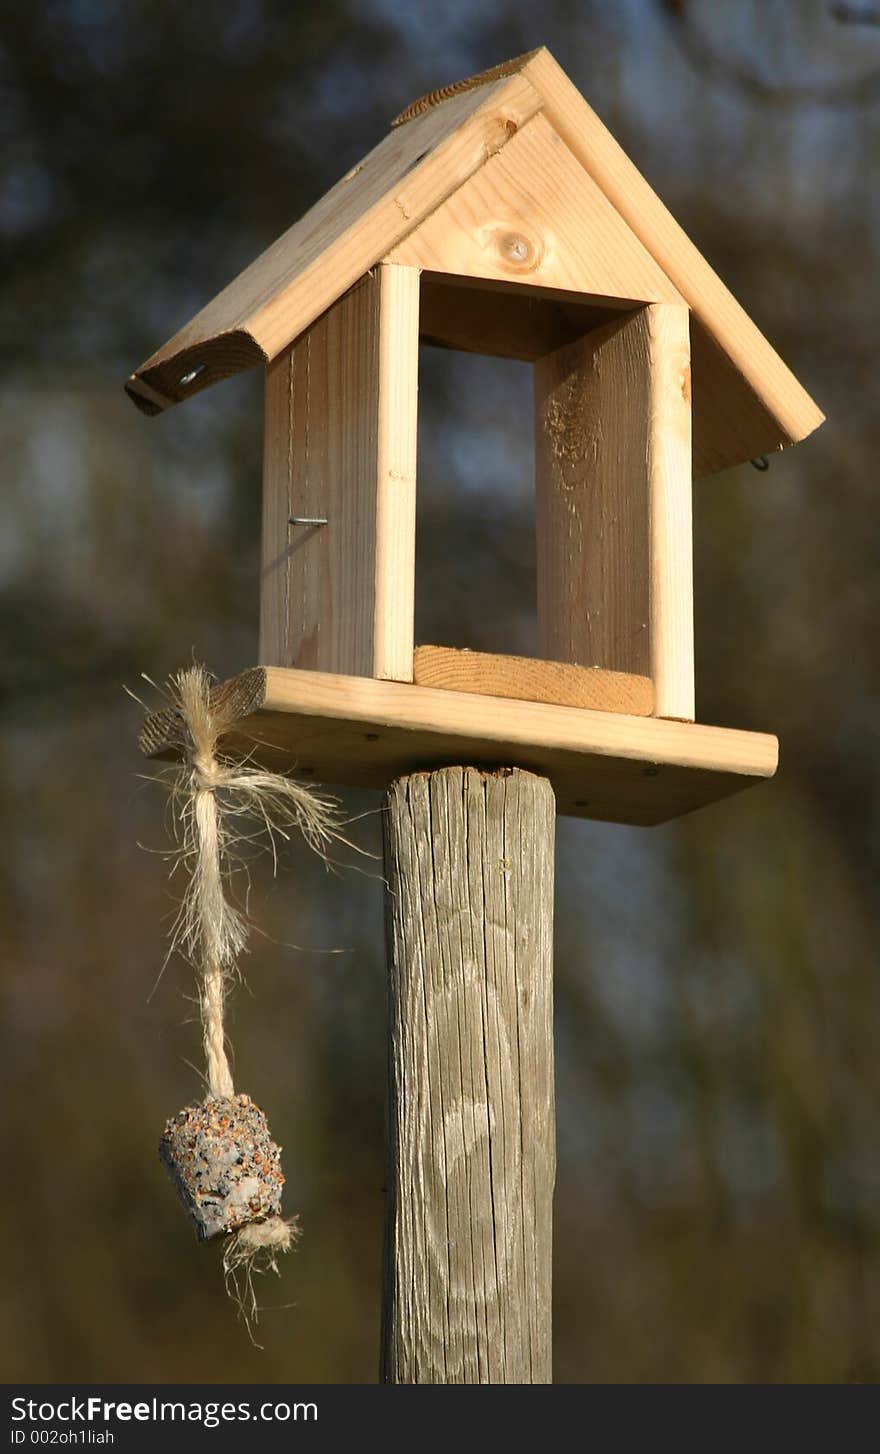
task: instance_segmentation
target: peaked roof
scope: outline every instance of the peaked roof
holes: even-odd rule
[[[718,277],[546,49],[540,49],[419,99],[397,117],[387,137],[267,250],[129,378],[125,388],[139,408],[152,415],[233,373],[276,357],[373,266],[390,255],[430,268],[430,218],[449,200],[487,182],[506,156],[535,157],[534,142],[549,133],[566,166],[565,196],[586,191],[586,211],[600,212],[614,234],[613,259],[625,254],[638,285],[624,291],[622,307],[662,299],[687,303],[692,313],[695,473],[705,473],[804,439],[825,417]],[[612,268],[594,292],[614,296],[620,289],[620,271]],[[462,242],[461,263],[441,271],[473,273]],[[504,171],[507,187],[518,185],[515,167]]]

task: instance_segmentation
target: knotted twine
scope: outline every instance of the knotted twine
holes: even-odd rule
[[[223,1263],[227,1284],[250,1328],[258,1312],[252,1273],[278,1270],[277,1255],[288,1252],[298,1234],[298,1218],[264,1213],[267,1205],[280,1206],[280,1148],[270,1141],[264,1115],[247,1096],[236,1096],[227,1050],[224,1014],[229,985],[239,976],[238,962],[247,945],[248,923],[227,894],[227,884],[244,846],[254,844],[253,823],[270,847],[277,867],[276,837],[287,839],[295,828],[324,859],[333,840],[343,841],[337,802],[294,779],[218,755],[218,741],[237,720],[231,705],[211,695],[211,678],[203,666],[195,665],[171,677],[171,699],[185,729],[186,761],[172,773],[171,802],[178,858],[188,870],[187,884],[171,934],[170,954],[179,949],[196,968],[206,1070],[207,1095],[202,1107],[189,1107],[168,1123],[161,1151],[201,1238],[212,1236],[198,1203],[204,1194],[216,1217],[217,1185],[227,1185],[230,1174],[256,1170],[268,1183],[249,1205],[254,1216],[241,1225],[239,1204],[230,1215],[234,1227],[225,1238]],[[204,1192],[191,1168],[206,1135],[208,1141],[208,1191]],[[218,1137],[217,1126],[233,1145],[233,1173],[226,1166],[231,1152]],[[223,1171],[217,1171],[218,1157],[224,1159]]]

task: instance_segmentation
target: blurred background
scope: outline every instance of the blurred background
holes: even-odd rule
[[[151,421],[125,399],[122,380],[385,134],[389,120],[415,96],[545,42],[830,418],[818,435],[759,473],[746,466],[698,483],[694,496],[699,720],[780,733],[783,765],[775,782],[654,831],[559,820],[556,941],[559,1169],[555,1237],[555,1370],[558,1381],[870,1381],[880,1378],[880,983],[878,979],[878,697],[876,260],[880,215],[880,6],[780,0],[432,0],[225,0],[224,4],[11,2],[0,22],[0,330],[2,681],[2,1069],[7,1185],[0,1203],[2,1376],[10,1380],[375,1381],[378,1351],[383,1158],[383,942],[380,864],[359,858],[333,876],[294,843],[278,874],[257,870],[250,906],[258,928],[230,1014],[238,1083],[260,1100],[285,1151],[289,1210],[303,1213],[302,1246],[263,1290],[262,1351],[253,1350],[224,1293],[215,1249],[198,1249],[155,1156],[163,1120],[200,1091],[190,969],[174,961],[156,985],[178,890],[161,858],[165,798],[135,749],[140,710],[123,692],[200,657],[221,677],[256,662],[262,385],[258,372],[234,379]],[[418,638],[496,649],[534,649],[529,367],[425,350],[421,372]],[[344,794],[363,848],[379,850],[378,794]]]

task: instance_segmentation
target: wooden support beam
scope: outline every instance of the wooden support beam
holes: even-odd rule
[[[412,679],[414,600],[419,277],[416,269],[382,264],[326,313],[266,370],[266,385],[260,659],[265,664],[406,681]],[[326,520],[326,525],[291,525],[291,518]]]
[[[555,805],[549,782],[527,772],[451,767],[396,780],[385,801],[389,1044],[387,1182],[381,1377],[389,1383],[546,1383],[551,1381],[551,1247],[555,1149],[552,1005],[552,935]]]
[[[654,685],[655,715],[686,720],[694,719],[690,376],[687,308],[665,303],[647,306],[535,362],[538,616],[539,650],[543,657],[651,677]]]

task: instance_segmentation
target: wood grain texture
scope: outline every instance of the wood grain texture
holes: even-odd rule
[[[823,413],[704,258],[547,49],[543,47],[525,59],[521,74],[528,78],[542,99],[543,113],[589,175],[689,305],[695,316],[695,406],[694,471],[700,476],[804,439],[824,421]],[[702,348],[702,333],[718,348]]]
[[[621,311],[604,299],[538,288],[424,272],[421,279],[420,304],[420,338],[423,343],[486,355],[532,361],[551,352],[612,320]]]
[[[688,309],[662,305],[645,309],[621,334],[641,336],[646,354],[649,380],[647,463],[649,526],[649,622],[651,674],[655,693],[654,714],[691,721],[695,718],[693,567],[691,362]]]
[[[622,302],[662,300],[681,302],[681,296],[543,116],[537,116],[386,256],[391,260],[437,272],[560,289]]]
[[[543,114],[694,311],[692,342],[694,365],[694,472],[698,477],[803,439],[823,422],[824,415],[685,233],[547,49],[541,47],[506,64],[509,75],[518,68],[540,94]],[[470,90],[489,79],[490,72],[421,98],[402,115],[421,115],[461,87]]]
[[[644,308],[535,363],[538,635],[541,657],[650,677],[654,685],[656,715],[692,720],[694,712],[688,309],[662,303]]]
[[[454,97],[441,109],[432,109],[406,126],[395,129],[288,230],[131,376],[127,388],[138,406],[153,414],[256,362],[274,359],[400,240],[516,133],[540,107],[536,93],[520,74]],[[188,385],[180,381],[193,369],[202,370]],[[141,380],[150,388],[150,398],[142,398]]]
[[[391,127],[399,127],[409,122],[419,115],[459,94],[498,80],[522,70],[525,64],[537,54],[537,50],[533,49],[465,79],[443,86],[423,95],[408,105],[392,120]]]
[[[266,383],[260,657],[264,664],[411,680],[413,647],[418,346],[418,272],[383,264],[325,314],[288,352],[268,366]],[[327,519],[325,526],[292,526],[290,516]]]
[[[292,665],[295,642],[291,640],[291,595],[292,551],[295,546],[299,556],[318,545],[317,539],[308,539],[301,531],[292,538],[289,519],[293,511],[295,477],[293,452],[298,440],[295,424],[302,406],[297,394],[303,386],[303,369],[297,370],[296,359],[297,349],[295,345],[266,366],[264,382],[264,412],[259,646],[258,659],[268,665]],[[298,593],[303,603],[299,627],[305,624],[307,590],[302,585]],[[312,574],[302,560],[296,567],[305,581]],[[300,347],[300,359],[308,357],[308,336]],[[318,608],[318,600],[312,599],[311,610],[314,615]],[[317,529],[309,534],[317,537]]]
[[[217,687],[241,705],[241,721],[223,740],[222,750],[235,759],[245,753],[276,770],[288,770],[331,783],[383,787],[401,773],[464,762],[490,768],[508,763],[549,777],[554,789],[560,814],[643,825],[665,822],[774,775],[779,745],[773,736],[655,718],[645,718],[446,691],[400,683],[276,668],[255,668]],[[178,756],[181,726],[169,710],[150,715],[139,738],[144,751],[151,756]]]
[[[542,135],[550,129],[578,164],[575,213],[590,191],[604,217],[615,218],[614,235],[625,237],[628,258],[645,253],[639,267],[652,282],[634,300],[681,296],[694,311],[694,472],[701,476],[801,440],[821,424],[824,415],[689,239],[545,47],[477,77],[441,90],[406,109],[414,118],[399,126],[288,231],[129,378],[125,388],[144,413],[154,414],[231,374],[277,356],[368,269],[397,246],[540,113]],[[528,211],[530,193],[518,199],[505,188],[501,197],[505,213]],[[576,230],[566,245],[578,251]],[[538,192],[545,187],[541,178],[530,178]],[[653,285],[664,278],[662,294]]]
[[[417,685],[490,696],[645,716],[651,715],[654,703],[653,683],[646,677],[512,655],[500,655],[441,646],[425,645],[415,648],[412,679]]]
[[[382,1342],[382,1381],[394,1383],[546,1383],[551,1381],[551,1250],[555,1147],[552,999],[552,937],[555,810],[551,784],[529,773],[451,767],[401,779],[391,784],[385,802],[389,1047],[387,1189]]]
[[[411,682],[414,638],[420,281],[418,270],[381,264],[375,269],[379,284],[379,386],[374,635],[379,647],[375,656],[373,676]]]

